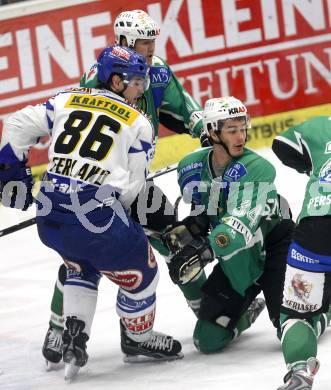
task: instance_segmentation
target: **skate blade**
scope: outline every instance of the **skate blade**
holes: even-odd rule
[[[63,368],[63,362],[55,363],[51,362],[47,360],[45,360],[45,368],[47,372],[51,371],[55,371],[59,370]]]
[[[64,366],[65,371],[64,378],[67,383],[71,383],[76,377],[79,371],[80,367],[71,362],[72,363],[65,363],[65,368]]]
[[[159,362],[169,361],[181,359],[185,356],[184,355],[181,351],[177,355],[173,356],[157,357],[141,355],[129,355],[125,354],[123,355],[123,359],[124,363],[138,363],[154,362],[152,363]]]

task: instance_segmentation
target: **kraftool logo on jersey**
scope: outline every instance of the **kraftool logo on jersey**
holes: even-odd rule
[[[329,159],[323,166],[320,171],[319,176],[319,183],[322,184],[330,184],[331,182],[331,159]]]
[[[325,154],[327,154],[331,153],[331,142],[330,140],[327,144],[326,142]]]
[[[242,163],[238,162],[229,167],[224,174],[224,179],[228,181],[238,181],[239,179],[247,174],[247,170],[245,166]]]

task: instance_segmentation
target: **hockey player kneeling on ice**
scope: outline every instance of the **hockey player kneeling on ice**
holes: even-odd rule
[[[121,347],[128,361],[135,360],[140,356],[154,360],[168,360],[182,358],[181,344],[170,336],[153,331],[156,297],[155,291],[158,280],[158,267],[142,227],[130,217],[127,210],[144,185],[153,153],[153,128],[146,116],[124,99],[134,103],[143,92],[146,85],[147,64],[145,58],[130,49],[117,46],[111,46],[103,50],[98,59],[98,75],[101,89],[77,88],[62,91],[42,105],[28,106],[9,117],[4,126],[0,150],[0,186],[3,203],[8,206],[26,209],[32,201],[32,182],[30,172],[25,166],[28,150],[43,135],[51,136],[48,165],[45,179],[37,198],[37,223],[39,235],[43,243],[59,253],[68,267],[64,289],[64,312],[63,359],[65,363],[65,377],[71,380],[88,360],[86,349],[96,305],[99,281],[102,274],[120,286],[117,298],[117,312],[120,316],[121,330]]]
[[[180,287],[189,305],[198,317],[193,336],[194,343],[198,350],[205,353],[220,351],[234,339],[251,326],[266,305],[272,322],[277,329],[278,325],[283,278],[285,272],[287,251],[294,224],[289,215],[288,209],[279,206],[279,198],[274,184],[275,176],[275,169],[268,161],[245,147],[250,122],[245,105],[234,97],[213,98],[206,102],[203,118],[204,126],[212,146],[195,151],[181,160],[178,166],[178,180],[184,200],[192,205],[191,215],[171,229],[163,237],[171,252],[168,265],[171,279]],[[202,268],[216,259],[217,263],[208,278]],[[256,296],[262,291],[266,300]],[[286,209],[286,215],[282,214],[281,209]]]
[[[331,312],[329,308],[331,293],[331,245],[330,240],[331,218],[331,188],[330,184],[331,162],[330,157],[331,147],[331,117],[323,116],[313,118],[299,125],[290,128],[275,138],[272,148],[275,153],[284,164],[295,169],[300,173],[305,173],[310,176],[306,188],[304,200],[288,253],[282,305],[281,309],[282,349],[288,372],[284,379],[284,385],[280,386],[278,390],[308,390],[312,389],[314,377],[319,367],[319,362],[317,358],[317,339],[330,322]]]

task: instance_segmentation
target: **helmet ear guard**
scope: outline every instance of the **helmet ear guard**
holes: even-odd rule
[[[128,47],[134,47],[135,43],[137,39],[148,39],[152,40],[156,39],[160,32],[159,26],[145,11],[139,10],[134,10],[132,11],[126,11],[119,14],[116,18],[114,24],[115,40],[116,44],[120,45],[121,41],[121,37],[125,37],[127,41]]]

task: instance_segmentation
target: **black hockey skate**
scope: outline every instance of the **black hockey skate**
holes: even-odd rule
[[[43,355],[46,360],[46,370],[50,370],[56,367],[62,358],[62,350],[63,346],[62,339],[62,330],[49,326],[44,342],[42,350]]]
[[[65,329],[63,333],[63,360],[65,364],[65,380],[70,381],[76,376],[78,372],[80,367],[82,367],[86,364],[88,359],[88,355],[86,351],[86,343],[89,338],[87,334],[83,332],[85,326],[85,322],[77,319],[77,317],[73,316],[71,317],[67,317],[66,322]]]
[[[181,345],[179,341],[173,339],[173,337],[153,331],[150,338],[144,342],[137,342],[133,340],[126,334],[126,329],[120,320],[121,336],[121,348],[124,355],[124,362],[133,363],[151,361],[166,361],[180,359],[184,356],[181,350]]]
[[[255,298],[247,309],[246,314],[248,317],[251,324],[255,322],[257,318],[261,313],[264,309],[266,305],[265,300],[262,298]]]

